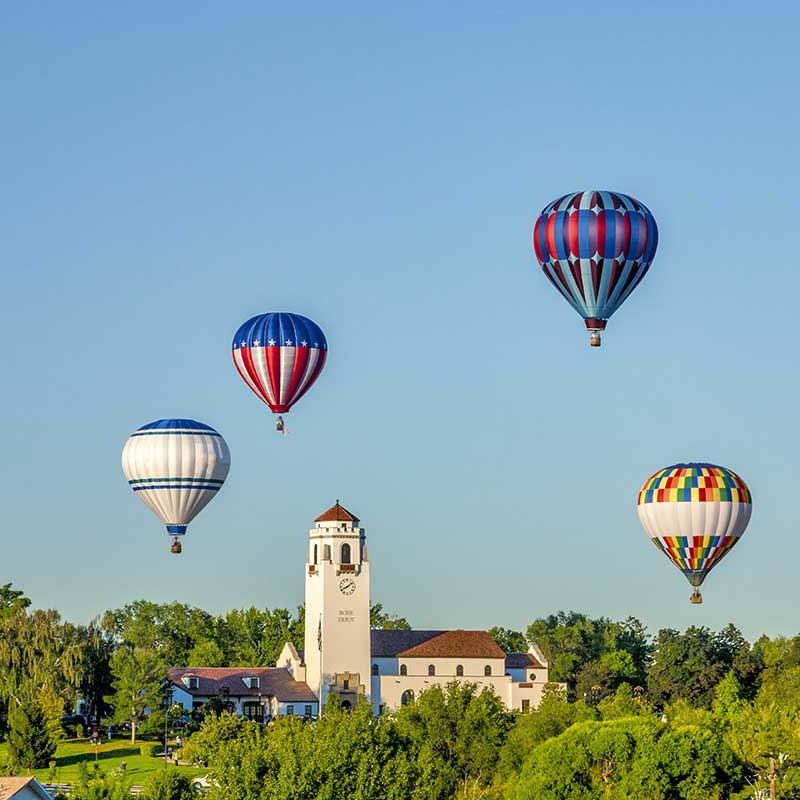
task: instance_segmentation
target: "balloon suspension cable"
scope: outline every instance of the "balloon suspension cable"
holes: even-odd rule
[[[593,331],[590,336],[590,347],[600,347],[602,342],[601,341],[601,336],[599,332]]]
[[[693,604],[702,604],[702,596],[699,589],[695,588],[690,598],[690,602]]]
[[[281,415],[279,416],[275,424],[275,430],[283,435],[288,435],[288,430]]]
[[[172,554],[180,554],[182,551],[182,545],[179,536],[174,536],[170,549]]]

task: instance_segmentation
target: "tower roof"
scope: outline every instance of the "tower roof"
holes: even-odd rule
[[[350,522],[357,526],[359,519],[341,505],[337,499],[336,504],[316,518],[314,522],[322,522],[341,521]]]

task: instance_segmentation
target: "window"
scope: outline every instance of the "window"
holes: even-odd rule
[[[286,706],[286,714],[289,715],[294,715],[294,704],[290,704]]]
[[[341,708],[344,710],[350,710],[352,706],[351,707],[351,703],[347,700],[343,700],[341,704]]]
[[[379,665],[377,664],[373,664],[372,667],[372,675],[378,675],[379,673]]]
[[[435,666],[432,664],[428,666],[428,675],[431,676],[435,676]]]
[[[304,716],[307,717],[311,717],[312,713],[312,705],[309,704],[304,706]]]
[[[349,679],[343,679],[342,683],[343,685],[343,690],[349,690]]]
[[[523,699],[521,705],[521,710],[524,712],[529,710],[530,708],[530,700],[528,699]]]
[[[323,561],[331,561],[331,547],[328,543],[323,546]]]
[[[314,543],[313,552],[313,563],[316,565],[318,562],[318,545]]]
[[[251,689],[256,689],[260,688],[260,678],[256,677],[248,676],[243,679],[246,686]]]
[[[400,675],[402,676],[406,676],[407,674],[407,666],[403,663],[400,667]]]
[[[492,672],[492,670],[490,665],[486,665],[484,669],[484,675],[487,676],[491,676]]]
[[[245,718],[251,720],[262,721],[264,716],[262,703],[258,702],[249,701],[242,704],[242,713]]]
[[[529,678],[530,681],[535,681],[535,673],[530,673]]]
[[[462,677],[464,673],[463,666],[463,665],[458,664],[456,668],[456,676]]]
[[[401,705],[404,706],[408,705],[414,702],[414,692],[410,689],[403,692],[401,696]]]
[[[351,564],[351,549],[349,543],[344,543],[341,547],[341,564]]]
[[[186,679],[187,688],[191,690],[195,688],[195,690],[199,688],[199,678],[197,677],[191,676]]]

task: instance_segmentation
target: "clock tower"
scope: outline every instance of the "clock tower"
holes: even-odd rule
[[[370,596],[369,567],[364,529],[359,527],[359,519],[337,503],[317,518],[309,534],[305,590],[305,647],[306,683],[317,694],[323,714],[328,693],[336,694],[344,707],[354,707],[361,694],[370,702]]]

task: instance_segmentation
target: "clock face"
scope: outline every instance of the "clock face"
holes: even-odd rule
[[[352,595],[356,588],[356,585],[353,579],[349,578],[345,578],[340,581],[339,586],[339,590],[345,595]]]

